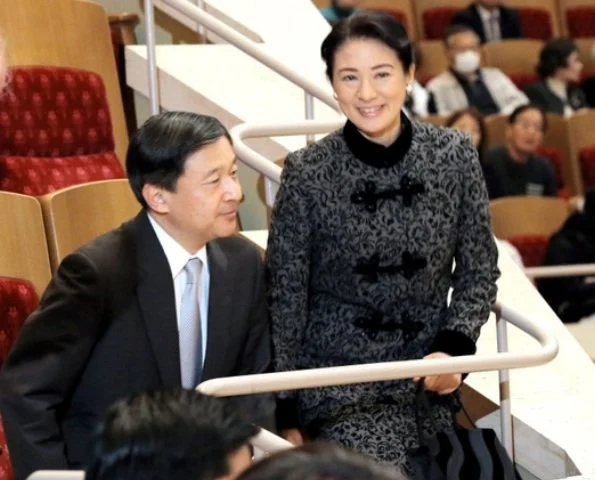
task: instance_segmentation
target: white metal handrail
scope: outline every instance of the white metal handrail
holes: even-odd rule
[[[558,343],[554,336],[540,325],[532,321],[515,310],[499,302],[494,309],[498,318],[498,353],[489,355],[471,355],[445,359],[415,360],[344,366],[221,378],[209,380],[200,384],[197,388],[200,392],[217,396],[230,396],[309,388],[393,380],[441,374],[498,370],[506,375],[500,377],[501,426],[503,443],[509,454],[513,457],[513,442],[508,379],[508,368],[523,368],[540,365],[548,362],[556,356],[558,351]],[[506,320],[534,338],[540,343],[540,348],[533,351],[513,352],[503,351],[507,348],[506,327]]]
[[[595,264],[591,263],[592,264],[561,265],[554,266],[532,267],[525,268],[524,271],[527,276],[531,278],[548,278],[565,277],[582,276],[595,275]]]
[[[162,0],[162,3],[169,6],[220,37],[268,67],[288,80],[302,88],[306,93],[320,100],[334,110],[338,111],[338,106],[329,90],[322,87],[317,83],[293,69],[268,52],[264,46],[246,37],[196,5],[186,0]],[[158,113],[158,98],[157,71],[155,53],[155,25],[152,14],[154,6],[153,0],[144,0],[145,16],[145,24],[148,54],[149,96],[151,100],[152,115]],[[308,95],[306,95],[305,100],[306,115],[310,115],[313,107],[309,103]]]

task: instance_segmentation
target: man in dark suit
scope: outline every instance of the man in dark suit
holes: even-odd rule
[[[38,469],[84,468],[87,461],[89,442],[95,428],[109,406],[118,399],[150,389],[180,387],[193,390],[198,383],[211,378],[265,372],[270,364],[270,343],[261,256],[256,247],[236,235],[237,213],[242,196],[235,156],[227,131],[216,118],[188,113],[170,112],[151,117],[131,138],[126,164],[130,184],[143,209],[135,218],[91,242],[65,258],[43,296],[39,308],[29,317],[0,374],[0,406],[17,480]],[[268,401],[258,406],[264,422],[274,407]]]
[[[461,24],[469,26],[477,33],[482,43],[507,39],[521,38],[523,35],[520,20],[517,12],[513,9],[502,5],[500,0],[479,0],[476,2],[472,3],[465,9],[455,15],[452,20],[451,24]]]

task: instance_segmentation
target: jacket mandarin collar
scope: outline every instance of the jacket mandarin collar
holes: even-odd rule
[[[401,123],[402,127],[397,139],[390,146],[386,147],[370,140],[363,136],[354,124],[348,120],[343,129],[343,135],[349,149],[359,160],[368,165],[377,168],[390,168],[400,162],[410,149],[412,141],[412,124],[408,117],[401,111]]]

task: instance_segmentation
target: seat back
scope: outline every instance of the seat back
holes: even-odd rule
[[[418,39],[418,34],[416,21],[413,6],[413,0],[366,0],[364,3],[364,7],[368,10],[382,11],[392,15],[400,21],[405,27],[409,35],[410,39],[414,41]]]
[[[447,2],[443,0],[414,0],[414,4],[416,15],[420,39],[435,40],[442,40],[444,31],[451,21],[453,16],[459,11],[464,9],[469,5],[469,0],[451,0]]]
[[[416,76],[420,83],[425,84],[434,77],[445,71],[449,66],[449,61],[446,55],[446,51],[444,43],[442,40],[423,40],[416,43],[421,59],[421,64],[417,67]]]
[[[595,37],[595,4],[590,0],[558,0],[559,6],[559,16],[563,35],[573,38]]]
[[[116,155],[122,162],[125,157],[128,139],[107,14],[102,6],[93,2],[77,0],[20,0],[16,2],[0,2],[0,29],[5,37],[11,40],[8,50],[8,62],[10,66],[39,65],[74,68],[94,72],[102,78],[105,85],[109,114],[113,131]]]
[[[544,40],[559,36],[561,31],[558,5],[556,0],[506,0],[506,5],[516,9],[519,15],[523,32],[525,38]]]
[[[0,223],[2,227],[0,234],[0,276],[29,280],[35,288],[36,292],[40,297],[50,280],[51,274],[48,250],[41,207],[37,199],[32,197],[8,192],[0,192]]]
[[[485,44],[482,48],[484,54],[485,66],[497,68],[506,73],[517,86],[522,89],[527,84],[540,80],[535,70],[538,62],[540,52],[543,46],[543,42],[539,40],[523,39],[511,39],[498,42],[492,42]]]
[[[96,182],[73,186],[51,193],[40,198],[48,241],[49,250],[52,269],[56,269],[64,257],[92,239],[112,229],[117,227],[137,214],[141,208],[132,191],[127,180],[121,179]]]
[[[595,136],[593,135],[595,122],[595,109],[591,109],[587,111],[578,113],[568,118],[569,130],[572,154],[573,158],[577,161],[579,170],[576,175],[581,184],[581,192],[586,188],[590,188],[595,186]]]
[[[568,217],[572,210],[571,206],[566,200],[553,197],[527,196],[515,196],[496,199],[490,202],[490,210],[493,232],[497,238],[508,239],[519,236],[536,235],[543,235],[549,237],[559,229]]]
[[[115,147],[112,126],[104,83],[98,74],[85,70],[60,67],[31,67],[13,67],[9,69],[10,82],[6,91],[0,98],[0,155],[43,157],[58,157],[113,152]]]

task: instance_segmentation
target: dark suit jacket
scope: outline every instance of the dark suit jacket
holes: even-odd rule
[[[502,39],[507,39],[522,38],[523,36],[520,19],[516,10],[504,6],[500,6],[500,30]],[[480,37],[481,43],[485,43],[487,40],[482,19],[479,13],[476,3],[472,3],[465,9],[457,13],[452,20],[451,24],[462,24],[471,27]]]
[[[541,106],[547,112],[564,115],[565,102],[553,92],[543,80],[526,86],[524,90],[531,102]],[[573,110],[577,110],[581,108],[587,108],[588,104],[584,93],[579,86],[573,85],[569,85],[567,89],[568,103]]]
[[[0,374],[0,405],[17,480],[38,469],[83,468],[86,462],[91,435],[108,407],[117,399],[150,389],[181,387],[177,325],[173,283],[167,259],[145,213],[141,212],[135,219],[100,237],[65,258],[43,296],[39,307],[28,319]],[[270,364],[270,335],[265,300],[263,270],[260,252],[254,245],[238,236],[210,242],[207,247],[210,273],[210,293],[207,348],[202,380],[225,376],[265,372]]]

